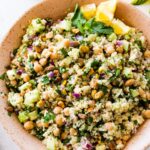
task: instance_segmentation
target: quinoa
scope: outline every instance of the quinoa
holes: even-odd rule
[[[105,28],[109,33],[102,33],[92,32],[89,30],[83,31],[77,27],[72,23],[75,13],[69,13],[64,19],[53,22],[53,19],[45,19],[37,18],[32,20],[31,24],[27,27],[25,35],[23,36],[21,45],[12,52],[10,66],[6,73],[5,80],[9,91],[8,98],[9,108],[12,107],[11,112],[14,112],[26,130],[44,142],[49,150],[67,149],[68,150],[92,150],[123,149],[127,142],[148,117],[150,119],[150,94],[149,90],[150,74],[150,59],[148,55],[149,51],[147,43],[143,33],[133,28],[126,35],[116,35],[110,26]]]

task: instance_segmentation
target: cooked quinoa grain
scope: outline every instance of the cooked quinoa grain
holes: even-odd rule
[[[116,35],[113,31],[113,29],[103,25],[104,29],[107,33],[94,32],[76,27],[74,19],[77,12],[69,13],[65,19],[54,22],[50,19],[44,19],[38,18],[33,20],[26,30],[26,34],[23,37],[21,45],[16,50],[11,61],[10,67],[6,73],[6,84],[9,90],[8,97],[8,101],[12,111],[15,112],[19,120],[23,125],[25,129],[36,136],[46,144],[49,150],[82,150],[98,150],[123,149],[130,138],[143,123],[146,118],[150,118],[150,66],[150,51],[142,32],[132,28],[129,33],[122,35]],[[86,20],[82,17],[84,25]]]

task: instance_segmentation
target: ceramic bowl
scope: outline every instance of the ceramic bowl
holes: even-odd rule
[[[73,10],[74,7],[76,3],[81,4],[79,5],[90,3],[94,3],[98,4],[103,0],[45,0],[40,3],[32,8],[23,15],[14,25],[10,30],[4,39],[0,46],[0,74],[4,72],[7,65],[9,65],[10,61],[10,51],[19,46],[21,39],[21,38],[24,33],[24,29],[29,23],[32,19],[37,17],[46,18],[48,17],[54,19],[54,20],[62,18],[66,15],[67,12]],[[46,149],[42,143],[42,142],[37,139],[24,130],[23,128],[15,116],[9,117],[6,110],[5,109],[7,102],[7,97],[2,97],[1,95],[0,100],[0,123],[1,123],[8,134],[13,140],[20,148],[22,150],[42,150]],[[116,13],[115,16],[116,17],[122,20],[127,24],[136,28],[142,31],[147,38],[147,39],[150,44],[150,18],[147,17],[139,11],[132,6],[121,1],[118,2]],[[146,121],[144,125],[139,129],[137,133],[128,143],[125,149],[128,150],[142,150],[146,148],[150,143],[150,121]],[[0,92],[4,92],[7,93],[7,90],[3,81],[0,81]]]

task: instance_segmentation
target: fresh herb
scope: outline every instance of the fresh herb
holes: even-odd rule
[[[90,124],[93,122],[93,118],[92,117],[88,117],[87,119],[87,123]]]
[[[6,73],[2,73],[4,74],[0,75],[0,80],[4,80],[6,76]]]
[[[63,67],[59,67],[59,71],[61,74],[67,71],[67,69]]]
[[[36,134],[35,134],[38,139],[43,140],[44,138],[43,133],[44,135],[45,130],[44,132],[43,128],[41,129],[38,128],[34,129],[34,130]]]
[[[55,115],[52,113],[51,112],[47,113],[44,117],[44,122],[49,122],[50,120],[54,120],[55,119]]]
[[[95,70],[97,70],[101,64],[99,60],[96,59],[91,63],[91,67]]]
[[[81,33],[89,32],[90,33],[105,34],[110,34],[114,31],[113,30],[112,28],[105,25],[104,23],[95,21],[95,18],[93,18],[87,21],[86,20],[83,16],[78,5],[76,5],[73,18],[72,19],[72,25],[76,27],[80,30]]]
[[[68,86],[67,84],[67,91],[72,92],[74,88],[74,85],[69,84]]]
[[[58,85],[56,88],[56,92],[59,94],[61,94],[61,91]]]
[[[103,91],[104,94],[108,93],[107,92],[107,87],[103,85],[99,85],[99,90]]]
[[[89,73],[90,69],[91,68],[86,68],[84,71],[83,76],[85,76]]]
[[[66,144],[70,142],[70,138],[65,138],[67,139],[63,140],[63,144]]]
[[[90,19],[85,25],[85,29],[89,30],[90,33],[105,34],[109,34],[113,33],[113,29],[112,28],[105,25],[104,23],[100,22],[96,22],[94,18]]]
[[[18,52],[18,48],[14,49],[12,53],[13,53],[14,57],[17,53]]]
[[[140,5],[145,3],[146,2],[148,1],[146,0],[132,0],[131,4],[132,3],[134,5]]]
[[[115,71],[115,77],[118,77],[119,76],[121,72],[120,69],[117,68]]]
[[[135,125],[138,125],[138,121],[136,120],[133,121]]]
[[[72,18],[72,25],[76,27],[80,30],[81,33],[84,33],[84,25],[86,22],[86,20],[83,16],[78,5],[76,5],[74,12],[74,16]]]
[[[149,83],[150,83],[150,70],[146,70],[145,72],[145,76]]]
[[[62,47],[61,52],[64,56],[65,57],[69,56],[68,55],[67,51],[63,48]]]
[[[48,84],[50,81],[49,77],[47,76],[45,76],[43,77],[41,82],[44,84]]]

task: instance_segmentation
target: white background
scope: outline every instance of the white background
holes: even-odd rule
[[[2,39],[6,33],[7,33],[10,28],[18,18],[19,17],[27,10],[35,4],[43,0],[0,0],[0,41],[1,43]],[[17,147],[11,140],[4,132],[4,131],[0,125],[0,150],[20,150]],[[140,9],[146,13],[148,15],[150,15],[148,12],[150,9],[150,3],[149,5],[140,7],[138,8]],[[124,0],[127,1],[129,0]]]

